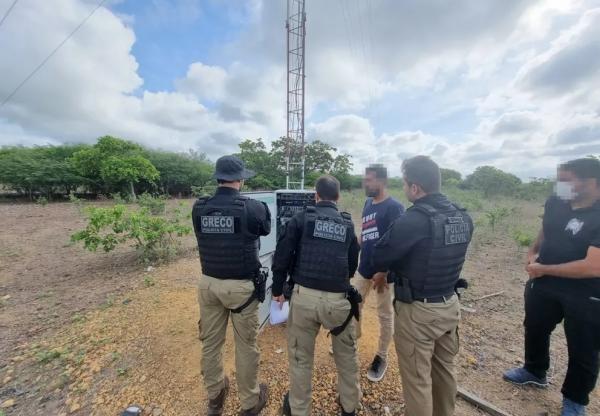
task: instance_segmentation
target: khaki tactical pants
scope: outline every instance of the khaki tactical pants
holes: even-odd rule
[[[224,280],[202,275],[198,285],[198,296],[200,308],[200,339],[202,343],[202,353],[201,364],[202,372],[209,399],[213,399],[218,396],[224,385],[223,356],[222,352],[225,341],[228,320],[231,315],[235,344],[235,354],[236,376],[240,402],[242,409],[250,409],[258,403],[259,395],[259,389],[257,378],[259,359],[259,353],[256,340],[258,332],[258,302],[254,301],[240,313],[231,313],[230,310],[240,306],[248,300],[254,290],[254,286],[251,280]]]
[[[389,347],[393,337],[394,331],[393,287],[393,284],[387,284],[385,290],[381,293],[374,289],[376,298],[377,310],[380,329],[377,355],[387,361]],[[364,300],[360,305],[361,312],[368,295],[373,290],[373,283],[371,279],[366,279],[358,273],[352,280],[352,284],[359,292]],[[362,324],[360,320],[357,324],[357,338],[360,338],[362,334]]]
[[[406,416],[453,416],[454,412],[457,387],[454,372],[454,359],[459,350],[458,327],[460,316],[460,307],[458,299],[455,295],[444,303],[431,303],[415,302],[411,304],[396,302],[394,306],[396,311],[395,326],[395,340],[406,407]]]
[[[290,373],[290,393],[289,398],[292,416],[307,416],[311,414],[312,373],[315,345],[315,341],[321,325],[328,331],[342,324],[350,312],[350,304],[343,293],[332,293],[306,288],[296,284],[293,292],[288,320],[288,349]],[[348,412],[358,409],[361,396],[359,381],[359,369],[356,345],[354,320],[351,320],[343,332],[337,336],[331,336],[332,340],[333,354],[338,374],[338,391],[343,408]]]

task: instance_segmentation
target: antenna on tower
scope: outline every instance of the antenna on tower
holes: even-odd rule
[[[305,162],[304,147],[305,143],[304,132],[305,76],[305,46],[306,24],[305,0],[287,0],[287,18],[286,22],[287,36],[287,124],[286,147],[286,189],[296,188],[304,189],[304,166]]]

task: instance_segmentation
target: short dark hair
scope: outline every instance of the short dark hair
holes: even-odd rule
[[[410,185],[415,184],[421,187],[425,193],[433,193],[440,192],[441,188],[441,174],[439,166],[429,157],[420,155],[404,160],[402,164],[402,169],[403,175],[409,186]]]
[[[387,182],[388,176],[387,169],[384,165],[380,164],[372,164],[365,168],[365,174],[371,173],[372,172],[374,173],[376,178],[381,180],[385,182]]]
[[[597,184],[600,188],[600,160],[592,157],[587,157],[569,161],[559,165],[559,170],[563,171],[567,171],[573,173],[577,178],[582,179],[596,179]]]
[[[316,192],[321,199],[328,201],[334,201],[338,200],[340,193],[340,182],[334,177],[330,175],[323,175],[317,179],[315,186]]]

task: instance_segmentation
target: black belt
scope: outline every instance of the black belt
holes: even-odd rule
[[[450,300],[455,294],[456,293],[452,293],[452,294],[442,296],[432,297],[418,298],[414,298],[414,301],[417,301],[425,303],[444,303]]]

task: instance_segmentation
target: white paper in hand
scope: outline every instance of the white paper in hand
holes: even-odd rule
[[[289,312],[289,304],[286,300],[281,306],[278,301],[272,300],[270,307],[270,321],[271,325],[275,325],[283,323],[287,321]]]

